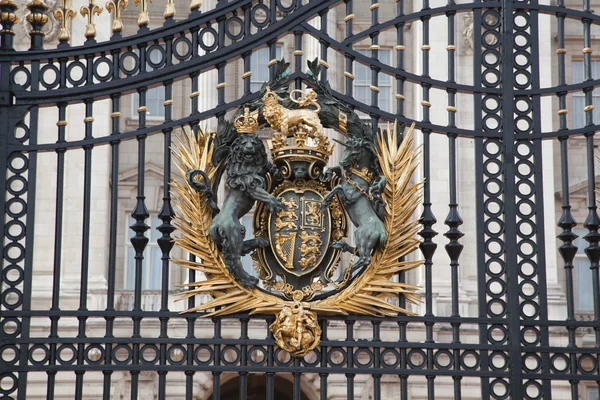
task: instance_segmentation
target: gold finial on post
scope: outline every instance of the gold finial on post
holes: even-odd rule
[[[89,6],[81,6],[80,11],[81,15],[85,17],[87,16],[88,22],[86,26],[85,35],[86,39],[94,39],[96,35],[96,30],[94,20],[94,15],[100,15],[103,11],[102,6],[95,4],[95,0],[89,0]]]
[[[58,36],[58,40],[62,42],[66,42],[70,40],[71,37],[69,28],[68,27],[68,21],[69,19],[73,20],[76,16],[76,12],[74,9],[67,7],[68,0],[62,0],[62,7],[55,10],[53,14],[55,19],[60,21],[60,31]]]
[[[47,23],[49,18],[46,14],[49,8],[42,0],[32,0],[27,4],[27,8],[30,10],[30,14],[27,16],[27,20],[31,25],[33,29],[32,29],[31,33],[38,36],[42,37],[45,35],[42,30],[43,26]]]
[[[121,20],[121,10],[127,7],[129,1],[125,0],[111,0],[106,3],[105,7],[109,13],[113,13],[112,32],[114,33],[121,32],[124,26]]]
[[[137,23],[139,27],[142,27],[148,25],[150,21],[149,17],[148,6],[148,2],[152,2],[152,0],[133,0],[134,4],[136,5],[140,5],[140,10]]]
[[[175,17],[176,13],[175,7],[174,0],[167,0],[167,2],[165,6],[165,10],[163,15],[165,19]]]
[[[202,4],[201,0],[191,0],[190,6],[189,7],[190,11],[192,11],[199,10],[202,5]]]
[[[19,8],[18,5],[13,2],[13,0],[0,0],[0,23],[2,26],[2,30],[0,31],[0,35],[3,35],[3,39],[0,47],[4,48],[4,49],[12,47],[12,43],[7,47],[5,43],[6,40],[4,34],[7,34],[14,37],[15,33],[13,27],[19,20],[19,19],[15,12]]]

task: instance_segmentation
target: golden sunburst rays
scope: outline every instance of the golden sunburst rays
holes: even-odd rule
[[[414,124],[399,143],[396,123],[386,131],[379,134],[379,160],[387,183],[382,196],[387,205],[384,223],[388,234],[386,247],[375,251],[366,270],[346,288],[334,295],[325,299],[300,304],[306,309],[324,315],[356,314],[386,317],[394,317],[400,314],[412,314],[409,310],[389,303],[387,298],[401,294],[410,303],[418,303],[417,286],[400,282],[393,282],[392,278],[400,272],[418,268],[423,261],[400,261],[404,257],[418,248],[419,241],[415,236],[420,227],[414,215],[421,201],[422,184],[412,182],[412,177],[418,165],[419,154],[412,149]],[[177,213],[174,223],[181,235],[175,241],[179,247],[197,257],[197,261],[173,260],[180,266],[202,272],[207,279],[184,284],[189,289],[181,294],[181,300],[197,295],[212,294],[212,300],[183,312],[210,311],[204,317],[227,315],[235,313],[248,312],[255,314],[278,314],[282,309],[292,306],[292,302],[286,301],[257,289],[247,290],[239,284],[226,268],[222,254],[218,250],[208,232],[212,219],[212,210],[203,199],[201,194],[191,188],[186,180],[172,181],[172,190]],[[218,167],[211,164],[213,141],[209,134],[199,131],[197,135],[185,133],[173,150],[180,176],[184,177],[189,169],[202,169],[212,180]]]
[[[401,257],[405,256],[417,249],[420,242],[415,236],[420,227],[414,215],[421,201],[422,183],[413,183],[411,179],[418,165],[419,153],[413,150],[413,140],[414,123],[404,137],[402,142],[398,144],[397,123],[385,131],[380,132],[378,136],[380,166],[387,181],[382,197],[386,204],[386,216],[384,221],[388,237],[385,248],[375,251],[367,268],[347,289],[329,298],[316,303],[320,306],[334,306],[348,313],[395,317],[400,313],[410,315],[414,314],[407,309],[388,303],[387,298],[401,293],[409,303],[416,303],[420,301],[416,292],[420,287],[400,282],[392,282],[392,277],[402,271],[406,271],[419,267],[423,261],[401,261]]]

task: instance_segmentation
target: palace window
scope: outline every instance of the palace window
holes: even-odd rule
[[[162,287],[162,253],[158,245],[157,240],[162,234],[156,229],[162,222],[156,215],[152,215],[146,222],[151,228],[145,232],[145,236],[150,239],[144,250],[143,255],[141,284],[142,282],[142,291],[153,292],[160,292]],[[135,252],[130,240],[136,234],[130,228],[136,221],[129,215],[128,220],[127,229],[128,233],[126,247],[126,262],[124,274],[124,283],[123,288],[126,292],[135,290],[136,274],[135,269],[136,265]],[[160,307],[160,297],[158,293],[154,293],[157,295],[150,297],[144,295],[143,302],[145,303],[142,308],[147,311],[152,310],[157,311]],[[130,296],[126,301],[128,310],[133,309],[133,296]]]
[[[370,88],[372,84],[371,78],[372,74],[371,69],[367,66],[358,62],[354,62],[354,98],[364,104],[370,105],[372,92]],[[392,84],[393,80],[392,76],[380,72],[378,76],[378,87],[380,91],[378,97],[379,108],[384,111],[392,112]],[[387,65],[391,65],[391,55],[392,53],[390,49],[380,49],[378,52],[378,58],[380,62]],[[370,50],[359,49],[358,52],[367,56],[371,56]],[[367,117],[365,113],[360,113],[359,115]]]
[[[585,127],[585,115],[584,108],[586,105],[585,95],[583,91],[578,92],[572,94],[572,101],[573,127],[574,129]],[[584,82],[585,77],[584,72],[584,61],[573,61],[572,66],[572,80],[574,84],[580,83]],[[598,123],[600,119],[600,88],[595,88],[592,93],[592,103],[594,107],[593,113],[594,123]],[[598,79],[600,76],[600,60],[591,62],[591,75],[594,79]]]
[[[147,89],[146,96],[147,119],[151,120],[154,119],[163,119],[165,115],[164,103],[165,99],[165,88],[162,86]],[[132,95],[132,118],[136,119],[138,116],[137,110],[139,106],[139,95],[137,92]],[[156,64],[160,62],[162,56],[158,49],[147,53],[147,56],[152,62]],[[145,68],[149,72],[154,69],[148,63]]]
[[[583,238],[588,234],[588,230],[583,228],[576,228],[572,231],[579,236],[574,243],[578,248],[578,250],[574,262],[575,284],[575,301],[576,311],[579,313],[594,313],[593,292],[593,276],[592,271],[590,268],[590,261],[585,253],[585,249],[590,244]]]
[[[600,400],[599,391],[599,389],[597,388],[588,388],[587,393],[587,400]]]
[[[251,58],[251,65],[250,70],[253,74],[250,78],[250,89],[252,93],[260,90],[263,84],[269,80],[269,69],[267,66],[270,60],[269,56],[270,52],[268,47],[259,49],[258,51],[252,53]],[[276,46],[276,59],[281,60],[282,46]]]

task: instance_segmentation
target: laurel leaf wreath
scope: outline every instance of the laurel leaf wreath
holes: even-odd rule
[[[356,314],[393,317],[399,314],[412,314],[409,310],[389,303],[388,298],[402,293],[407,302],[414,303],[420,302],[417,293],[419,287],[401,282],[393,282],[392,278],[402,271],[408,271],[421,265],[422,261],[403,261],[403,257],[416,250],[420,242],[415,236],[419,229],[418,221],[413,217],[421,201],[422,183],[412,183],[411,179],[418,165],[418,153],[413,150],[413,124],[400,144],[397,133],[397,124],[378,135],[380,152],[378,158],[387,181],[382,197],[386,204],[386,216],[384,221],[388,237],[387,246],[374,252],[369,266],[347,288],[325,299],[304,303],[305,307],[322,314]],[[212,210],[205,202],[202,195],[189,186],[186,180],[172,181],[172,190],[177,213],[174,223],[181,234],[175,241],[180,248],[196,256],[196,260],[173,260],[177,265],[202,272],[207,279],[187,283],[188,290],[181,294],[180,300],[203,294],[210,294],[214,299],[183,312],[206,312],[205,317],[247,312],[258,314],[274,314],[292,303],[257,289],[246,289],[239,284],[227,269],[222,256],[208,232],[212,219]],[[209,134],[199,130],[198,134],[188,133],[174,147],[173,152],[180,175],[184,176],[189,169],[201,169],[212,179],[218,167],[210,162],[215,143]]]

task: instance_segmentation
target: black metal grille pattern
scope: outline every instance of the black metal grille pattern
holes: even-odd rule
[[[157,373],[157,398],[172,398],[173,376],[183,374],[182,398],[194,399],[197,374],[210,372],[212,398],[219,399],[227,373],[236,375],[239,398],[246,400],[253,376],[264,375],[266,399],[276,399],[276,380],[290,374],[293,388],[290,398],[304,399],[301,389],[304,373],[315,373],[321,400],[333,395],[328,385],[339,374],[345,382],[345,398],[354,399],[357,385],[368,376],[373,399],[385,398],[382,380],[395,377],[400,399],[408,399],[413,382],[430,400],[439,396],[439,382],[452,386],[454,399],[462,399],[466,384],[475,386],[482,399],[586,398],[588,392],[600,393],[600,224],[596,204],[595,131],[600,128],[593,114],[593,89],[600,86],[600,77],[593,76],[593,29],[600,21],[587,0],[580,7],[542,4],[535,0],[481,1],[432,7],[429,2],[396,2],[396,15],[381,15],[382,1],[220,0],[211,11],[194,8],[186,19],[167,17],[164,26],[152,30],[143,26],[135,36],[123,36],[117,31],[109,42],[97,42],[92,38],[73,48],[64,38],[56,49],[43,49],[43,18],[31,18],[30,50],[14,50],[10,1],[0,3],[3,27],[0,33],[0,153],[0,209],[4,214],[1,252],[0,399],[33,399],[31,384],[43,375],[46,399],[58,398],[58,374],[71,377],[74,398],[83,399],[90,374],[101,371],[102,398],[109,400],[119,373],[128,372],[128,397],[141,400],[143,373]],[[287,37],[292,61],[290,80],[297,90],[305,83],[304,63],[312,50],[320,59],[323,80],[331,79],[337,97],[366,114],[374,128],[387,121],[416,122],[422,138],[422,176],[425,180],[420,234],[424,284],[423,304],[419,316],[384,320],[366,317],[321,317],[322,339],[320,348],[302,359],[293,359],[276,348],[267,327],[273,317],[240,315],[201,321],[198,314],[181,315],[170,306],[173,287],[169,260],[173,255],[173,209],[169,190],[172,140],[182,126],[197,132],[202,121],[215,117],[221,121],[227,112],[252,98],[252,58],[266,45],[270,61],[277,59],[277,45]],[[93,221],[97,209],[92,199],[96,150],[109,148],[106,284],[101,308],[89,303]],[[136,139],[134,204],[130,210],[130,241],[134,254],[134,285],[130,311],[120,308],[116,299],[122,287],[119,196],[123,150]],[[80,262],[69,265],[65,239],[69,200],[67,159],[73,154],[81,154]],[[38,306],[34,289],[37,269],[34,248],[41,207],[50,207],[53,243],[50,258],[48,305]],[[161,269],[158,306],[151,310],[144,305],[144,268],[151,230],[156,230]],[[584,243],[591,271],[593,308],[584,321],[577,312],[576,244]],[[147,178],[148,143],[159,136],[163,171],[156,225],[152,225]],[[568,83],[567,25],[580,26],[584,82]],[[459,72],[459,17],[471,13],[471,33],[464,33],[472,44],[472,82],[464,83]],[[543,86],[540,71],[555,76],[541,62],[540,47],[554,39],[541,33],[544,23],[551,20],[556,28],[556,83]],[[473,140],[474,198],[460,199],[462,143]],[[434,75],[431,38],[443,36],[435,22],[446,22],[447,77]],[[556,223],[547,198],[555,193],[545,186],[555,178],[546,166],[554,146],[563,211]],[[449,269],[449,312],[440,316],[435,305],[434,274]],[[461,300],[462,269],[471,262],[476,276],[475,304],[469,315]],[[583,92],[585,125],[572,129],[567,107],[573,92]],[[585,185],[587,218],[578,221],[570,194],[574,182]],[[201,108],[201,78],[216,70],[214,106]],[[164,113],[160,120],[148,121],[149,90],[161,89]],[[63,274],[74,267],[79,278],[75,303],[65,301]],[[368,68],[369,101],[357,100],[355,82],[358,65]],[[432,183],[440,168],[447,177],[448,206],[443,205]],[[557,251],[562,259],[558,273],[562,288],[550,287],[549,260]],[[67,135],[71,112],[79,105],[83,108],[81,132]],[[396,112],[382,108],[381,84],[389,79]],[[585,159],[585,177],[568,175],[574,159]],[[437,160],[439,137],[448,145],[448,163],[441,166]],[[53,154],[55,169],[44,175],[37,162]],[[442,103],[446,92],[446,123],[439,122],[433,107]],[[476,220],[463,222],[462,207],[473,202]],[[383,38],[392,37],[390,62],[382,61]],[[45,204],[40,190],[53,190],[54,205]],[[95,107],[108,100],[109,116],[95,114]],[[227,81],[237,62],[240,76],[237,86]],[[135,119],[122,115],[131,96]],[[175,94],[177,84],[185,88],[185,104]],[[340,33],[332,32],[331,18],[341,20]],[[556,114],[556,131],[542,123]],[[469,225],[473,227],[475,241],[463,240]],[[582,242],[573,230],[579,225],[587,231]],[[32,4],[30,13],[42,15],[45,8]],[[460,256],[475,246],[473,261]],[[444,226],[437,221],[434,209],[446,216]],[[555,104],[544,109],[544,99],[556,99]],[[200,278],[191,270],[186,279],[191,282]],[[154,322],[156,334],[149,335],[145,329]],[[549,290],[560,301],[548,304]],[[451,334],[446,342],[439,333],[447,329]],[[459,119],[464,109],[473,120]],[[573,155],[573,146],[582,147],[582,153]],[[275,72],[274,62],[269,62],[271,77]],[[547,241],[558,235],[556,247]]]

